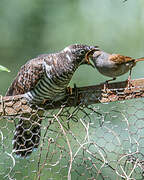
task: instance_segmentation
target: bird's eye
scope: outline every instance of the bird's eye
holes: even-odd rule
[[[84,49],[80,50],[80,54],[84,54],[86,52],[83,50]]]

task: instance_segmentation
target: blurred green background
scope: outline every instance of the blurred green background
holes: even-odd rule
[[[144,0],[129,0],[125,3],[121,0],[65,0],[26,0],[22,1],[16,0],[11,1],[5,0],[0,0],[0,64],[10,69],[11,73],[3,72],[0,73],[0,94],[4,95],[7,89],[17,73],[20,67],[28,60],[35,57],[40,54],[45,53],[49,53],[58,51],[71,44],[76,43],[80,43],[92,45],[99,45],[102,50],[113,53],[120,53],[127,56],[138,57],[144,56],[144,35],[143,37],[144,29]],[[93,85],[102,82],[108,78],[101,75],[90,67],[84,66],[78,69],[73,78],[72,85],[74,81],[78,86]],[[133,78],[138,78],[143,77],[143,62],[139,62],[133,71]],[[125,80],[128,75],[124,75],[117,80]]]
[[[118,53],[136,58],[137,57],[144,57],[144,0],[129,0],[125,3],[121,0],[43,0],[22,0],[24,1],[16,0],[11,1],[5,0],[0,0],[0,64],[11,70],[11,72],[0,72],[0,94],[4,95],[20,68],[24,64],[30,59],[31,59],[42,53],[47,53],[56,52],[73,43],[81,43],[91,45],[99,45],[101,49],[110,53]],[[81,66],[74,75],[71,84],[75,83],[79,86],[95,85],[109,79],[100,74],[95,70],[90,67],[85,66]],[[132,78],[143,78],[143,72],[144,62],[139,62],[135,68],[133,69]],[[123,118],[118,115],[112,119],[112,125],[117,122],[118,126],[117,131],[118,131]],[[94,129],[92,133],[92,138],[94,137],[99,138],[103,131],[102,132],[98,125],[98,130]],[[110,106],[99,105],[103,111],[110,112],[110,108],[117,105],[111,102]],[[3,129],[8,131],[6,132],[11,149],[11,140],[14,134],[8,135],[9,129],[4,128],[8,126],[4,124]],[[22,168],[25,163],[27,164],[27,160],[19,160],[19,163],[16,164],[17,168]],[[117,79],[120,81],[124,80],[129,76],[127,74]],[[126,109],[126,105],[118,104],[117,106],[122,109]],[[35,166],[37,162],[33,161],[30,161],[29,166]],[[76,126],[73,130],[77,127],[76,131],[79,132],[80,127]],[[30,173],[29,168],[28,168],[23,171],[24,175],[26,170]],[[4,154],[2,161],[7,161]],[[32,156],[34,159],[35,155],[33,152]],[[136,107],[140,107],[139,103]],[[120,134],[127,134],[125,132]],[[130,103],[135,104],[133,101]],[[8,164],[10,162],[8,158]],[[20,179],[21,174],[19,176]]]

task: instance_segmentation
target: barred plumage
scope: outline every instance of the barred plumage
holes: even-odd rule
[[[8,90],[6,96],[10,96],[22,94],[26,97],[29,102],[39,104],[44,102],[44,100],[57,101],[63,99],[66,95],[66,89],[74,73],[78,67],[82,64],[87,64],[86,55],[92,50],[98,50],[97,46],[91,46],[74,44],[67,47],[59,53],[41,55],[36,58],[29,61],[21,68],[17,76],[12,84]],[[28,120],[25,116],[20,119],[16,128],[13,144],[14,149],[16,154],[20,156],[25,157],[32,152],[34,148],[38,147],[40,139],[40,132],[41,120],[39,120],[38,116],[35,115],[29,118]],[[40,112],[41,116],[44,112]]]

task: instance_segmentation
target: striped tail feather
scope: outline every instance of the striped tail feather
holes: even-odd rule
[[[15,152],[17,158],[18,157],[24,158],[29,156],[32,152],[33,151],[38,148],[38,147],[40,143],[41,131],[41,123],[42,119],[36,115],[32,115],[30,118],[26,117],[22,117],[20,118],[15,130],[13,141],[13,152]],[[41,115],[43,114],[42,112]]]

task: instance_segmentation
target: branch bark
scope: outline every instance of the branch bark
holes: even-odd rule
[[[127,81],[111,83],[107,85],[107,89],[105,91],[104,88],[104,84],[103,84],[92,86],[85,87],[75,88],[72,89],[72,95],[68,94],[66,98],[62,101],[56,102],[48,102],[48,101],[44,104],[38,106],[36,105],[29,105],[29,104],[25,98],[21,95],[5,97],[1,97],[0,106],[0,116],[15,116],[27,113],[35,113],[39,109],[47,110],[51,109],[55,109],[59,108],[63,106],[68,107],[75,106],[80,104],[87,105],[99,103],[111,102],[124,100],[144,97],[144,79],[137,79],[131,81],[131,87],[128,88],[127,83]]]

